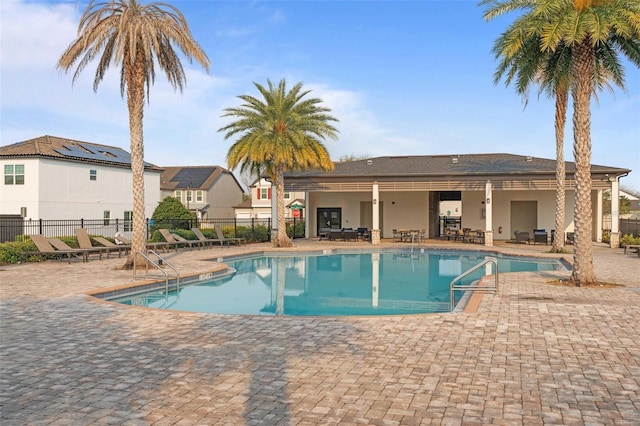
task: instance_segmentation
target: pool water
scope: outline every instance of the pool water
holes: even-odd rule
[[[188,285],[167,294],[161,290],[114,300],[125,304],[194,312],[255,315],[322,316],[389,315],[446,312],[450,310],[449,285],[453,278],[484,260],[488,253],[452,252],[426,252],[419,253],[397,252],[333,254],[327,255],[264,256],[224,262],[237,271],[232,276]],[[540,271],[565,269],[563,265],[555,260],[498,256],[490,254],[498,259],[499,272]],[[489,264],[465,278],[462,282],[468,284],[494,271]]]

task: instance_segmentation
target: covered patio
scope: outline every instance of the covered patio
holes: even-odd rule
[[[450,231],[462,232],[462,238],[482,238],[482,244],[492,247],[494,240],[516,240],[516,231],[528,232],[533,240],[535,231],[546,234],[548,240],[555,226],[555,201],[556,197],[555,160],[508,154],[469,154],[465,155],[380,157],[335,164],[333,172],[311,171],[286,173],[284,190],[305,192],[307,237],[318,237],[320,229],[365,228],[370,230],[372,244],[379,244],[382,238],[392,238],[394,229],[409,229],[424,230],[424,238],[445,238]],[[630,170],[607,166],[591,165],[592,183],[593,241],[602,241],[603,191],[610,190],[612,194],[612,215],[617,218],[618,209],[619,179],[628,174]],[[575,163],[566,162],[565,234],[574,231],[573,213],[574,209]],[[450,211],[444,213],[442,207],[444,202],[459,202],[460,210],[457,216]],[[611,232],[611,246],[617,246],[619,239],[618,224],[613,221]],[[464,229],[476,232],[464,235]]]

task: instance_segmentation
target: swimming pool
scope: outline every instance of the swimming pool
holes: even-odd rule
[[[494,253],[443,251],[422,251],[418,253],[405,251],[274,256],[267,255],[224,262],[236,271],[233,275],[185,286],[168,294],[160,290],[113,300],[125,304],[194,312],[255,315],[325,316],[388,315],[446,312],[450,310],[449,284],[453,278],[490,256],[498,258],[499,272],[540,271],[565,269],[558,260],[501,256]],[[468,284],[493,270],[482,268],[461,281]]]

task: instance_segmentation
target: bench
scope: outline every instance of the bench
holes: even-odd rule
[[[627,249],[636,248],[637,250],[638,257],[640,257],[640,245],[632,244],[625,244],[624,247],[624,253],[627,254]]]

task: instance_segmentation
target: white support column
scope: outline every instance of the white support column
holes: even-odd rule
[[[492,185],[490,180],[487,180],[485,187],[485,246],[493,246],[493,234],[492,211],[493,202],[492,197]]]
[[[597,190],[596,195],[596,210],[595,214],[596,222],[596,242],[602,242],[603,236],[603,190]]]
[[[309,192],[305,190],[305,202],[304,209],[305,219],[305,238],[309,238],[310,236],[310,216],[309,212],[310,212],[309,206],[310,202],[309,199]]]
[[[272,225],[271,235],[272,243],[277,238],[278,234],[278,222],[277,218],[278,218],[277,196],[277,192],[275,184],[272,184],[271,189],[271,227]]]
[[[611,182],[611,223],[610,246],[612,248],[619,248],[620,244],[619,221],[619,182],[616,177]]]
[[[373,183],[372,192],[372,225],[371,240],[373,245],[379,245],[381,241],[380,221],[379,208],[380,203],[379,196],[379,187],[377,181]]]

